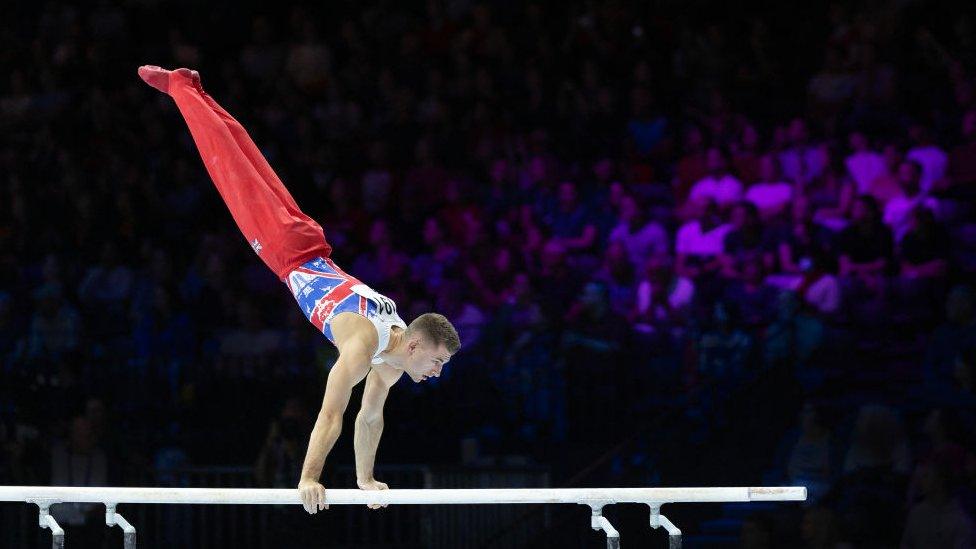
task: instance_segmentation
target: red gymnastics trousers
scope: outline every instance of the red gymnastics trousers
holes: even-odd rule
[[[244,237],[264,263],[283,281],[293,269],[314,257],[329,258],[332,248],[326,240],[321,226],[301,211],[292,197],[240,123],[236,120],[203,90],[197,72],[184,69],[168,71],[154,67],[142,67],[138,72],[146,82],[167,93],[174,99],[187,124],[208,172]]]

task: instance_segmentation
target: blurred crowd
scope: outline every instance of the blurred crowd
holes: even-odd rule
[[[556,449],[606,448],[671,409],[688,429],[673,439],[705,445],[737,418],[735,395],[773,374],[798,397],[770,403],[754,421],[799,417],[798,424],[748,434],[779,449],[742,466],[753,478],[807,485],[811,500],[787,527],[757,515],[740,520],[743,545],[770,548],[793,538],[812,548],[865,546],[967,547],[974,543],[976,315],[972,282],[976,264],[976,38],[972,14],[943,13],[912,2],[786,6],[690,16],[677,8],[583,3],[368,2],[331,8],[281,5],[267,10],[143,0],[121,7],[101,1],[83,9],[58,1],[20,4],[0,31],[0,357],[0,483],[137,484],[150,472],[192,463],[257,463],[261,483],[294,486],[306,434],[335,350],[309,326],[280,282],[252,255],[212,186],[175,105],[136,78],[138,64],[195,67],[209,93],[243,123],[304,211],[322,224],[338,265],[397,302],[405,321],[430,310],[443,313],[457,325],[464,347],[438,380],[394,389],[380,459],[461,461],[454,440],[475,439],[482,455],[527,453],[542,463],[558,461]]]

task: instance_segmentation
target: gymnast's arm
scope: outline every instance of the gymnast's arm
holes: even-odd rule
[[[374,478],[373,473],[376,453],[384,425],[383,416],[383,408],[390,388],[401,377],[403,372],[395,370],[384,365],[376,365],[367,377],[360,411],[356,419],[355,426],[354,443],[356,460],[357,482],[362,489],[378,489]]]
[[[370,366],[370,355],[365,344],[361,340],[354,338],[341,347],[339,357],[329,374],[322,406],[311,434],[308,448],[303,466],[299,488],[306,511],[314,514],[319,508],[328,509],[324,502],[324,490],[319,481],[326,457],[333,447],[341,431],[343,415],[349,401],[352,389],[357,384],[368,374]]]

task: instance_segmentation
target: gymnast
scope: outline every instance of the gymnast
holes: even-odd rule
[[[319,480],[327,456],[340,435],[342,420],[353,387],[366,378],[361,408],[356,418],[354,438],[357,484],[362,490],[386,490],[389,486],[375,479],[373,473],[376,452],[383,427],[383,407],[390,388],[405,372],[415,383],[439,376],[444,366],[461,346],[457,332],[445,316],[435,313],[421,314],[408,325],[398,316],[395,303],[339,268],[330,257],[332,249],[320,225],[303,213],[242,126],[203,90],[198,72],[183,68],[172,71],[149,65],[138,68],[138,74],[146,83],[173,98],[185,120],[209,174],[245,238],[259,258],[287,285],[308,320],[339,350],[339,356],[328,376],[322,405],[312,431],[298,486],[305,510],[310,514],[326,508],[325,489]]]

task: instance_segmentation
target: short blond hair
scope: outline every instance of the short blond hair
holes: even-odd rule
[[[410,323],[407,330],[412,333],[419,333],[437,346],[443,344],[444,346],[451,355],[455,354],[461,345],[459,336],[455,328],[445,316],[437,313],[426,313],[419,316]]]

